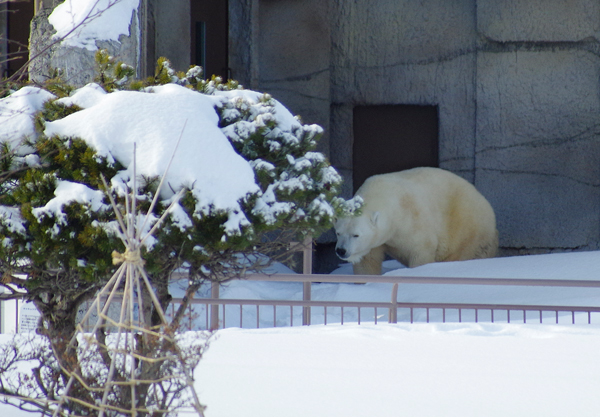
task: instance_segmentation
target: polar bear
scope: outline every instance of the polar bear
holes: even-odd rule
[[[338,219],[335,224],[337,238],[336,253],[340,258],[353,264],[354,274],[369,275],[381,274],[381,267],[386,253],[408,267],[414,267],[428,263],[494,257],[498,248],[498,236],[494,211],[488,201],[466,180],[448,171],[437,168],[422,167],[399,172],[372,176],[365,181],[356,194],[364,200],[361,216]]]

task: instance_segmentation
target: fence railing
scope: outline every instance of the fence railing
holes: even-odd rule
[[[304,242],[292,245],[290,249],[304,252],[303,274],[276,274],[272,275],[258,274],[246,275],[240,279],[255,281],[286,282],[302,283],[303,295],[302,300],[220,299],[220,287],[217,283],[212,285],[210,298],[199,298],[191,300],[192,308],[188,309],[186,320],[181,323],[189,329],[215,329],[234,326],[240,327],[279,326],[309,325],[319,323],[371,322],[376,323],[383,321],[395,324],[399,321],[414,322],[501,322],[543,323],[565,321],[576,323],[600,324],[600,306],[538,305],[530,304],[442,303],[420,302],[397,302],[399,284],[464,285],[538,287],[593,288],[600,289],[600,280],[564,280],[530,279],[420,277],[337,275],[310,274],[312,267],[312,241],[308,237]],[[312,299],[312,287],[313,283],[383,283],[392,284],[388,301],[325,301]],[[176,305],[183,301],[175,297],[167,313],[174,312]],[[312,314],[318,310],[324,314]]]
[[[226,327],[227,307],[239,306],[239,319],[236,326],[244,327],[244,307],[254,307],[256,328],[260,327],[261,307],[272,307],[273,328],[278,324],[277,315],[278,307],[289,307],[289,327],[294,325],[294,308],[301,309],[300,322],[304,325],[310,325],[312,321],[312,309],[323,308],[323,325],[328,323],[328,309],[340,309],[339,322],[344,325],[345,318],[344,311],[349,309],[356,310],[349,321],[354,321],[360,324],[366,317],[360,312],[373,310],[372,314],[367,314],[367,320],[376,324],[386,315],[379,315],[378,311],[382,310],[387,312],[387,322],[398,323],[398,311],[408,310],[408,322],[415,323],[415,312],[425,311],[424,321],[428,323],[434,320],[444,322],[451,319],[460,322],[485,320],[481,312],[489,312],[488,319],[492,323],[500,320],[510,323],[515,321],[510,312],[522,314],[522,323],[528,323],[528,313],[537,313],[534,321],[544,323],[544,313],[551,313],[555,323],[559,323],[560,313],[570,313],[570,322],[576,324],[576,313],[586,315],[587,323],[592,325],[592,314],[600,316],[600,306],[567,306],[545,305],[453,303],[410,303],[397,301],[399,284],[437,284],[460,285],[513,286],[544,287],[600,288],[600,281],[574,280],[511,279],[425,277],[409,277],[311,274],[312,268],[312,239],[308,236],[302,243],[292,244],[290,250],[303,251],[303,274],[294,275],[280,274],[269,275],[261,274],[246,275],[243,279],[254,281],[303,282],[303,300],[265,300],[223,299],[219,298],[219,284],[213,284],[211,290],[211,298],[191,300],[194,306],[204,306],[204,313],[189,309],[188,327],[192,328],[194,323],[203,322],[205,329],[215,329]],[[312,286],[314,282],[325,283],[392,283],[390,302],[326,301],[312,301]],[[173,298],[172,305],[181,303],[181,299]],[[473,312],[473,316],[465,318],[465,313]]]
[[[429,322],[465,321],[512,322],[548,322],[550,312],[553,321],[559,324],[559,316],[569,313],[571,323],[575,324],[577,315],[583,314],[586,323],[592,324],[592,317],[597,315],[597,322],[600,323],[600,306],[569,306],[508,304],[397,302],[399,284],[428,284],[546,287],[600,288],[600,281],[577,280],[515,279],[423,277],[368,276],[353,275],[287,274],[264,275],[255,274],[242,278],[253,281],[303,282],[303,300],[265,300],[223,299],[219,298],[219,284],[213,284],[211,298],[192,300],[193,305],[204,307],[201,311],[190,309],[189,324],[202,322],[204,329],[215,329],[227,327],[227,317],[231,317],[231,306],[237,306],[239,317],[234,326],[242,327],[250,321],[244,315],[250,315],[256,327],[260,327],[261,320],[260,316],[265,307],[272,307],[273,326],[282,325],[276,314],[285,317],[290,327],[296,324],[311,325],[311,311],[316,308],[323,309],[323,324],[328,324],[328,309],[339,311],[335,321],[342,323],[352,321],[360,323],[365,321],[380,322],[386,315],[388,323],[398,323],[398,311],[407,311],[406,320],[412,323],[416,321],[415,312],[422,312],[420,321]],[[311,287],[314,282],[325,283],[392,283],[389,302],[339,301],[312,301]],[[301,309],[301,320],[294,321],[297,309]],[[348,310],[353,311],[350,319],[345,319]],[[174,304],[180,303],[181,299],[173,299]],[[385,316],[378,313],[385,310]],[[367,315],[364,310],[373,312]]]

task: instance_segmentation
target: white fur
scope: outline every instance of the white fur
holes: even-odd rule
[[[494,257],[498,247],[498,236],[494,212],[487,200],[467,181],[456,175],[438,168],[416,168],[409,170],[370,177],[357,192],[364,200],[363,213],[357,217],[339,219],[335,226],[338,239],[336,251],[341,258],[353,263],[355,274],[379,274],[386,253],[410,268],[428,263]]]

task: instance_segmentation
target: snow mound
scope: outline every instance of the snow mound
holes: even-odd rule
[[[218,126],[219,120],[215,107],[220,105],[220,98],[198,93],[184,87],[172,84],[153,87],[146,92],[120,91],[109,94],[102,94],[93,83],[81,89],[68,99],[64,104],[77,104],[85,109],[58,120],[46,124],[45,134],[81,138],[101,156],[112,162],[117,161],[127,169],[118,176],[129,185],[133,176],[133,148],[135,142],[137,150],[137,176],[159,177],[164,174],[180,134],[181,140],[161,191],[161,198],[166,200],[183,187],[188,187],[199,201],[196,213],[200,215],[208,213],[213,209],[228,211],[230,218],[227,227],[234,231],[247,222],[238,202],[250,193],[259,192],[251,165],[234,151],[229,141]],[[113,179],[113,187],[117,185]]]

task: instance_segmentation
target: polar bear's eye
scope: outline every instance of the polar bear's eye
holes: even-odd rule
[[[357,234],[353,235],[354,238],[358,238],[359,236],[360,235]]]

